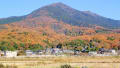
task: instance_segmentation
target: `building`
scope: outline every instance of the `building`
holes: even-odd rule
[[[97,55],[98,53],[95,51],[90,51],[88,54],[88,55],[93,56]]]
[[[115,56],[119,54],[115,51],[117,50],[112,50],[114,49],[110,50],[105,50],[103,51],[102,49],[99,53],[99,50],[98,52],[94,51],[89,52],[89,55],[92,56]],[[100,52],[102,51],[102,53]]]
[[[43,51],[41,50],[34,51],[30,50],[26,50],[25,53],[27,54],[25,55],[29,57],[32,56],[30,57],[35,56],[39,56],[43,54]]]
[[[17,51],[2,51],[4,52],[4,56],[7,57],[16,57],[17,55]]]
[[[114,49],[110,50],[111,54],[113,55],[117,55],[119,54],[115,51],[117,50],[112,50]]]
[[[26,55],[27,56],[31,56],[35,53],[31,50],[27,50],[25,51]]]
[[[35,52],[37,55],[42,55],[43,54],[43,50],[39,50]]]

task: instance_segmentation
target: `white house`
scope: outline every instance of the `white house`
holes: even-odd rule
[[[64,53],[74,53],[74,51],[72,50],[63,50]]]
[[[4,56],[7,57],[16,57],[17,55],[17,51],[4,51]]]
[[[119,54],[115,51],[117,50],[111,50],[112,55],[117,55]]]
[[[96,51],[92,51],[88,53],[90,56],[94,56],[98,54],[97,53]]]
[[[25,51],[26,55],[27,56],[31,56],[35,53],[31,50],[27,50]]]

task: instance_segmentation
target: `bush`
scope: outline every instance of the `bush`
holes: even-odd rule
[[[3,64],[0,64],[0,68],[5,68]]]
[[[2,64],[0,64],[0,68],[19,68],[16,66],[7,66],[9,65],[5,66]]]
[[[113,37],[108,37],[107,40],[111,40],[112,41],[116,39]]]
[[[86,66],[82,66],[82,68],[89,68]]]
[[[73,68],[71,66],[66,64],[67,65],[61,65],[61,68]]]

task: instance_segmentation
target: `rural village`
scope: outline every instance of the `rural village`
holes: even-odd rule
[[[87,51],[85,48],[81,51],[77,50],[77,47],[76,47],[72,50],[62,49],[62,47],[63,46],[59,45],[57,46],[54,48],[55,47],[49,48],[47,48],[43,50],[35,50],[37,51],[29,50],[25,50],[21,52],[25,53],[23,55],[19,55],[19,53],[22,51],[18,50],[12,51],[5,50],[7,51],[0,51],[0,57],[43,57],[48,56],[46,57],[53,56],[119,56],[120,54],[120,50],[110,49],[109,50],[104,48],[104,47],[98,49],[100,50],[96,51]]]

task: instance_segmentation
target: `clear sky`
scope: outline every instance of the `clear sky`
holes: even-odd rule
[[[25,15],[30,13],[34,10],[46,5],[53,4],[51,3],[61,2],[70,6],[78,10],[83,11],[88,11],[88,10],[92,12],[96,13],[102,16],[118,20],[120,20],[120,0],[0,0],[0,18],[3,18],[13,16],[20,16]]]

